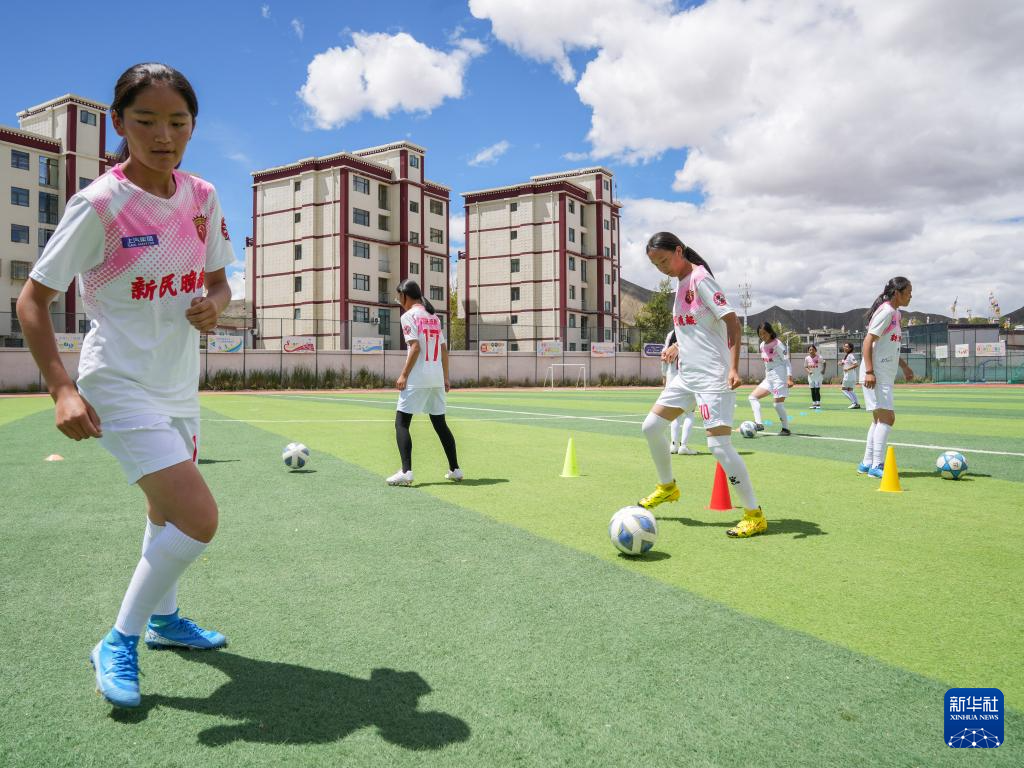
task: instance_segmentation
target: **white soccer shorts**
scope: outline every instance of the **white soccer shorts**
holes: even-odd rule
[[[851,390],[855,389],[857,382],[857,369],[852,369],[852,370],[844,372],[842,382],[842,388]]]
[[[446,411],[446,393],[444,387],[423,387],[407,388],[399,392],[397,410],[409,414],[419,414],[426,413],[430,415],[444,415]]]
[[[775,376],[768,376],[757,387],[769,391],[774,398],[783,398],[788,397],[789,389],[785,380]]]
[[[681,386],[678,378],[673,378],[663,390],[656,402],[656,405],[681,409],[687,412],[695,412],[700,414],[704,422],[705,429],[721,426],[731,426],[735,407],[735,393],[731,391],[710,393],[694,393]]]
[[[874,388],[862,387],[865,410],[869,411],[880,409],[894,411],[894,383],[879,381],[876,378],[876,384]]]
[[[198,462],[200,421],[198,417],[184,418],[153,414],[148,414],[102,422],[102,436],[99,441],[119,462],[129,484],[134,484],[142,477],[186,461]]]

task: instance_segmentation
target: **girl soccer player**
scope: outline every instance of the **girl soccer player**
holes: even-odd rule
[[[863,387],[866,409],[872,412],[873,419],[867,435],[864,458],[858,466],[858,472],[878,478],[882,477],[888,436],[895,420],[893,390],[898,367],[902,369],[908,382],[914,379],[913,371],[900,355],[902,336],[900,307],[909,305],[912,294],[912,285],[906,277],[895,277],[889,280],[867,314],[869,321],[862,347],[862,359],[860,367],[860,380]]]
[[[856,383],[858,363],[852,342],[845,342],[843,348],[844,356],[840,363],[843,372],[842,385],[842,393],[850,400],[851,404],[847,409],[861,409],[854,387]]]
[[[448,349],[440,322],[431,303],[423,297],[419,283],[407,278],[397,286],[398,301],[402,309],[401,328],[408,347],[406,362],[396,382],[399,393],[395,424],[396,438],[403,468],[386,479],[387,484],[394,486],[410,486],[413,481],[412,462],[412,442],[409,429],[413,414],[427,412],[444,449],[449,465],[445,478],[457,482],[465,477],[458,464],[455,440],[445,420],[446,400],[445,393],[450,390]]]
[[[668,424],[684,411],[692,411],[698,405],[705,424],[709,448],[743,499],[745,510],[743,519],[726,533],[733,537],[747,537],[762,533],[767,529],[767,522],[757,501],[745,464],[731,443],[732,419],[735,406],[734,389],[742,384],[738,372],[741,325],[704,260],[671,233],[661,232],[651,237],[646,246],[648,258],[661,273],[678,278],[673,317],[677,342],[663,351],[663,360],[670,363],[679,358],[682,362],[678,374],[669,381],[643,423],[643,429],[659,479],[656,489],[638,503],[648,509],[681,497],[673,477],[668,449]]]
[[[73,198],[20,295],[17,310],[26,338],[55,403],[57,429],[74,440],[96,438],[119,462],[128,482],[139,486],[147,500],[147,520],[142,552],[112,628],[91,651],[97,688],[110,703],[123,707],[139,706],[137,644],[144,628],[148,647],[219,648],[228,643],[221,633],[203,629],[177,613],[178,578],[204,551],[218,527],[218,507],[196,465],[199,449],[199,333],[212,330],[231,297],[224,268],[235,260],[216,193],[211,184],[177,170],[193,132],[198,109],[196,96],[185,76],[164,64],[133,65],[116,83],[110,118],[122,138],[121,161]],[[92,326],[83,343],[76,386],[64,371],[55,343],[48,306],[76,275]]]
[[[697,452],[688,447],[688,438],[694,422],[693,415],[689,410],[671,422],[671,436],[670,453],[681,455],[696,455]],[[678,373],[679,359],[674,364],[666,361],[662,361],[662,371],[666,387],[671,379]],[[664,346],[667,348],[675,343],[675,333],[674,329],[667,334]]]
[[[810,345],[804,362],[809,386],[812,396],[812,400],[811,409],[820,409],[820,389],[823,379],[824,373],[827,363],[821,359],[815,345]]]
[[[748,398],[751,406],[757,431],[763,431],[760,399],[772,393],[776,412],[780,417],[781,428],[779,434],[783,436],[790,436],[788,416],[784,404],[789,388],[794,386],[792,378],[792,371],[787,348],[778,338],[770,323],[764,322],[757,327],[758,336],[761,338],[760,353],[765,365],[765,378],[755,389]]]

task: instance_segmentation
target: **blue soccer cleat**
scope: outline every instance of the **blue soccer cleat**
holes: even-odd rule
[[[867,475],[872,467],[868,464],[863,462],[858,464],[857,470],[858,474]]]
[[[883,465],[879,464],[880,465],[874,465],[868,472],[868,476],[880,479],[883,477],[884,468]]]
[[[131,708],[139,706],[141,700],[138,681],[138,661],[137,650],[138,636],[127,636],[112,628],[108,634],[95,647],[90,655],[90,660],[95,670],[97,691],[110,703],[118,707]]]
[[[227,639],[222,633],[201,628],[192,620],[178,615],[178,611],[163,616],[153,615],[149,621],[144,640],[149,649],[174,648],[181,648],[199,650],[210,650],[227,646]]]

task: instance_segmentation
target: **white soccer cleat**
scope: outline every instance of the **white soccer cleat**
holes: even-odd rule
[[[410,486],[413,481],[413,471],[403,472],[401,470],[386,479],[386,483],[391,486]]]
[[[685,445],[680,445],[676,452],[676,453],[680,455],[697,455],[698,452],[692,449]]]
[[[456,468],[456,469],[446,472],[445,477],[447,479],[456,482],[461,482],[464,478],[464,474],[460,468]]]

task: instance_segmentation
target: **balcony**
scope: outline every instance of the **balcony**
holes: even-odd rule
[[[379,271],[382,273],[386,273],[390,274],[391,271],[390,266],[390,260],[386,258],[380,258],[378,262]]]
[[[378,295],[378,303],[383,304],[391,304],[391,295],[387,292],[380,292]]]

